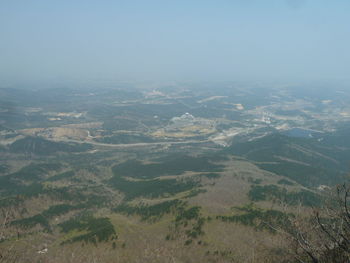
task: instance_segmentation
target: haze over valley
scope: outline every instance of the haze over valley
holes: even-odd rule
[[[340,0],[188,1],[141,0],[85,1],[2,0],[0,8],[0,263],[196,263],[200,262],[217,263],[350,263],[349,173],[350,169],[350,29],[350,2]]]
[[[87,260],[95,255],[102,261],[138,262],[146,255],[151,262],[171,257],[188,262],[194,254],[197,261],[232,262],[251,257],[252,249],[259,251],[259,257],[269,258],[276,246],[284,246],[279,237],[262,223],[267,217],[274,222],[301,205],[306,211],[321,204],[322,195],[346,179],[350,146],[347,142],[350,126],[349,92],[341,87],[334,92],[320,91],[305,93],[302,88],[284,86],[268,87],[242,86],[236,83],[209,83],[165,85],[153,88],[125,86],[121,83],[112,88],[73,89],[1,89],[2,106],[1,111],[1,211],[10,211],[8,224],[1,245],[5,247],[15,242],[24,259],[59,261],[62,254],[68,257],[72,250],[79,254],[79,260]],[[79,244],[87,245],[77,251]]]

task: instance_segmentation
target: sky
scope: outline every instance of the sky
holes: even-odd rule
[[[319,80],[326,79],[342,80],[350,78],[350,1],[346,0],[166,0],[61,0],[57,1],[41,0],[0,0],[0,83],[11,83],[31,81],[142,80],[189,80],[204,81],[221,80],[225,81],[258,79],[271,80]]]

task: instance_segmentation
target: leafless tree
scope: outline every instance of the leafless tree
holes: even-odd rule
[[[275,229],[289,238],[290,242],[289,252],[292,254],[296,262],[305,263],[311,262],[316,263],[339,263],[350,262],[350,214],[349,205],[350,187],[347,183],[337,186],[335,193],[328,193],[328,199],[326,204],[321,208],[313,209],[313,213],[309,217],[299,216],[290,219],[290,223],[288,227],[284,229]]]

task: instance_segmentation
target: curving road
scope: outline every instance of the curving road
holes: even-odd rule
[[[122,148],[135,147],[156,146],[166,145],[183,144],[195,143],[196,144],[202,143],[211,142],[211,140],[197,140],[177,141],[157,142],[148,142],[140,143],[120,144],[111,144],[103,143],[92,141],[83,141],[71,139],[57,139],[51,141],[61,142],[65,142],[84,143],[91,144],[93,145],[107,147]]]

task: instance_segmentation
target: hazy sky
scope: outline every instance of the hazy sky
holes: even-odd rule
[[[279,79],[344,79],[350,77],[350,0],[182,0],[109,0],[0,0],[0,81],[7,82],[34,80],[85,80],[89,79],[194,80]]]

